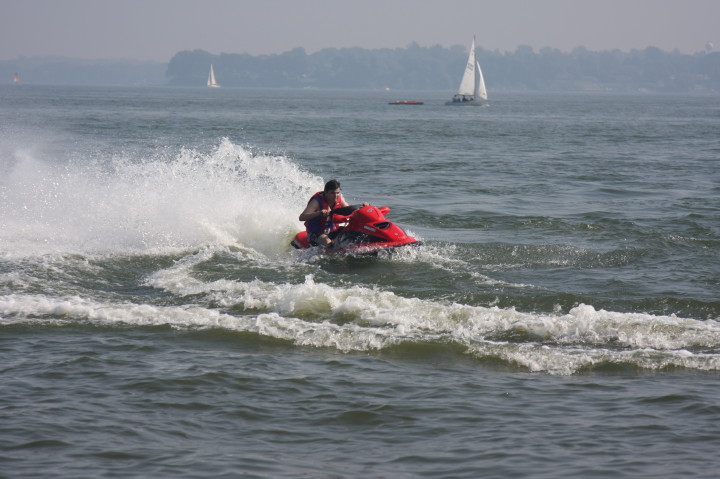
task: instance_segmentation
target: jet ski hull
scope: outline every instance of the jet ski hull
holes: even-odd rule
[[[404,230],[392,222],[386,219],[385,215],[390,211],[390,207],[360,206],[355,205],[335,210],[344,213],[350,210],[350,214],[346,215],[335,213],[334,221],[347,223],[341,227],[334,236],[333,243],[325,248],[325,252],[352,254],[370,254],[385,250],[411,245],[420,245],[418,240],[406,234]],[[310,243],[306,231],[300,231],[291,242],[292,246],[298,249],[307,249],[313,247]]]

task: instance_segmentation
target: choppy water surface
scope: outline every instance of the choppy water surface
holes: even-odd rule
[[[720,357],[720,186],[720,98],[696,96],[499,94],[487,108],[445,108],[445,92],[350,92],[172,89],[95,89],[7,86],[0,89],[0,203],[0,475],[12,477],[484,477],[711,477],[715,475]],[[389,217],[424,242],[422,247],[376,257],[329,257],[288,247],[307,199],[329,178],[340,178],[347,200],[391,206]],[[423,106],[387,105],[398,96],[426,101]]]

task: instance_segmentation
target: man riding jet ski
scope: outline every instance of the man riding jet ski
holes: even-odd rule
[[[325,184],[324,191],[315,193],[308,203],[307,207],[299,217],[300,221],[305,221],[306,230],[297,234],[290,244],[296,248],[303,249],[315,246],[322,246],[331,251],[353,253],[364,253],[411,244],[418,244],[417,240],[409,236],[398,226],[386,219],[384,215],[390,211],[389,207],[377,207],[364,203],[360,205],[347,205],[340,192],[340,183],[336,180],[332,180]]]
[[[336,235],[339,224],[337,222],[333,222],[330,214],[333,209],[348,206],[341,193],[339,180],[331,180],[326,183],[323,191],[315,193],[308,202],[306,207],[299,217],[299,221],[304,221],[308,238],[311,245],[316,246],[329,246],[332,242],[332,238]]]

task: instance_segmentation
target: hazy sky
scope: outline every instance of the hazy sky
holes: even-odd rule
[[[720,0],[225,0],[0,0],[0,59],[5,60],[23,56],[61,56],[77,58],[120,58],[167,61],[178,51],[200,49],[214,53],[244,53],[257,54],[280,53],[302,46],[310,53],[327,47],[404,48],[414,41],[423,46],[468,45],[474,33],[480,47],[513,52],[518,45],[531,45],[536,51],[546,46],[568,51],[577,46],[583,46],[590,50],[641,49],[651,46],[688,53],[700,52],[711,41],[720,50]]]

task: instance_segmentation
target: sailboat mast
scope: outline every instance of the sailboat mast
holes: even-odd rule
[[[474,78],[474,96],[473,94],[475,100],[479,100],[481,74],[479,64],[477,60],[477,56],[475,46],[475,36],[473,36],[473,54],[474,54],[473,58]]]

